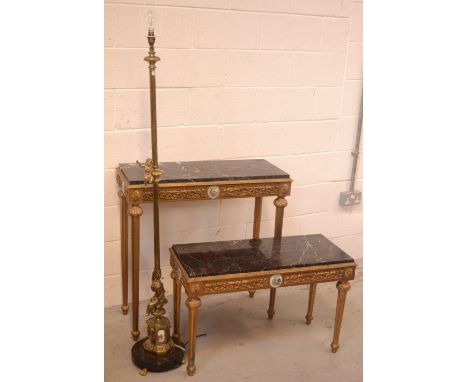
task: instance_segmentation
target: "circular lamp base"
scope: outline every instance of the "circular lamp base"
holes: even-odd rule
[[[146,369],[150,372],[165,372],[179,367],[183,363],[185,352],[180,348],[175,346],[164,355],[157,355],[156,353],[150,352],[144,349],[143,344],[146,339],[147,338],[140,340],[134,344],[131,351],[132,355],[132,360],[135,365],[136,366],[141,369]],[[176,345],[183,347],[180,343]]]

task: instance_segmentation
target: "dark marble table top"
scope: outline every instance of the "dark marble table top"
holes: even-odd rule
[[[282,179],[289,179],[290,175],[263,159],[249,159],[247,160],[221,160],[201,161],[179,162],[164,162],[160,163],[160,167],[164,174],[161,178],[160,183],[202,182],[218,181],[241,180]],[[126,163],[118,166],[131,185],[144,184],[144,168],[135,163]]]
[[[243,273],[322,265],[353,262],[352,258],[321,234],[314,234],[301,236],[285,236],[279,241],[272,238],[267,238],[255,240],[239,240],[186,244],[177,244],[172,247],[176,255],[189,276],[196,277]]]

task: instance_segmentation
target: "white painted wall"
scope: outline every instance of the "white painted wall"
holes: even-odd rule
[[[362,3],[346,0],[105,0],[105,306],[121,303],[119,207],[115,183],[115,168],[119,162],[143,161],[150,156],[150,125],[147,63],[143,61],[147,51],[145,12],[151,8],[157,13],[157,55],[161,58],[157,71],[159,161],[249,158],[265,158],[289,173],[294,180],[292,191],[285,213],[284,235],[321,232],[354,257],[362,258],[362,206],[342,208],[338,203],[339,193],[348,189],[352,162],[350,152],[353,148],[359,110],[362,79]],[[166,289],[171,293],[168,248],[174,243],[249,238],[252,232],[253,199],[161,204],[161,246],[163,275]],[[145,203],[142,219],[140,297],[146,300],[150,295],[150,279],[152,267],[152,225],[151,206]],[[272,236],[274,215],[273,198],[266,198],[263,209],[261,236]],[[362,168],[359,160],[357,188],[362,190]]]

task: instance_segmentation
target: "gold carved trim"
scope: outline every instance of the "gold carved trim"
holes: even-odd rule
[[[153,191],[144,191],[143,194],[143,202],[152,202],[153,200]]]
[[[247,279],[221,280],[212,282],[207,281],[203,282],[203,288],[198,287],[194,294],[198,294],[202,292],[206,294],[217,293],[231,292],[247,290],[265,289],[271,287],[270,282],[270,276],[264,275],[266,276],[259,276]],[[302,284],[308,284],[312,282],[322,282],[343,280],[345,276],[345,269],[321,271],[302,273],[296,268],[296,273],[282,275],[280,271],[276,270],[277,274],[282,277],[281,287]],[[189,290],[192,291],[189,283]]]
[[[305,284],[313,282],[321,282],[339,280],[343,279],[345,275],[345,269],[341,269],[339,270],[335,270],[321,271],[306,273],[301,273],[285,275],[283,283],[286,285]]]
[[[245,184],[241,184],[219,185],[219,195],[216,199],[272,196],[288,194],[290,188],[288,183],[283,183],[259,184],[253,183]],[[159,199],[163,201],[201,200],[212,200],[209,191],[211,186],[162,187],[160,184],[159,191]],[[144,203],[153,201],[153,189],[141,187],[133,190],[138,190],[143,193],[142,199]]]
[[[263,196],[274,196],[279,194],[281,185],[279,184],[247,184],[243,185],[221,186],[221,193],[220,198],[250,197]]]
[[[165,190],[160,188],[159,194],[160,200],[172,201],[179,200],[197,200],[208,199],[207,187],[194,187],[190,188],[174,189],[169,189]]]
[[[261,278],[256,278],[240,280],[219,281],[213,282],[204,282],[204,293],[218,293],[238,291],[245,290],[253,290],[269,288],[270,286],[270,277],[263,277]]]

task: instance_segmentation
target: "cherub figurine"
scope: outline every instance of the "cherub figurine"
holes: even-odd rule
[[[147,312],[146,310],[145,316],[148,316],[152,314],[154,315],[154,314],[158,307],[158,301],[155,297],[151,297],[150,301],[147,307]]]
[[[150,301],[147,307],[147,311],[145,315],[146,316],[166,313],[163,307],[168,301],[165,297],[165,291],[162,283],[158,280],[154,280],[152,284],[152,290],[156,292],[153,297],[151,297]]]
[[[163,285],[160,280],[156,279],[157,280],[153,280],[151,289],[155,292],[155,297],[164,304],[167,303],[167,299],[165,297],[165,290]]]
[[[154,163],[152,159],[148,158],[145,163],[144,168],[144,180],[145,184],[153,184],[154,179],[152,173],[153,173]]]

